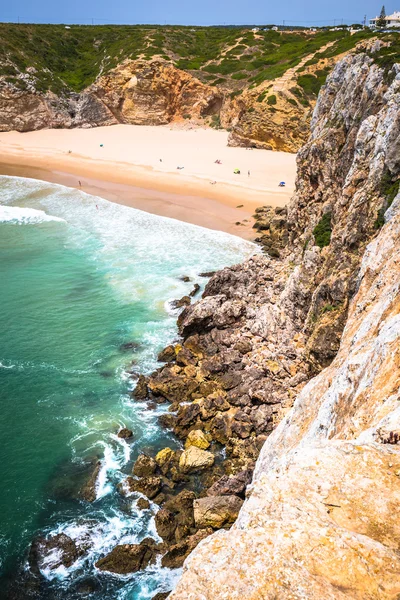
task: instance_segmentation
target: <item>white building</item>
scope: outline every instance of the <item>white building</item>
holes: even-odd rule
[[[398,27],[400,28],[400,12],[396,11],[391,15],[387,15],[385,18],[385,27],[391,27],[389,28]],[[380,17],[378,16],[373,19],[370,20],[369,24],[371,28],[376,28]]]

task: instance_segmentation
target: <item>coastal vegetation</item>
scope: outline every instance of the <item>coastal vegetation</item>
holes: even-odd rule
[[[272,80],[283,75],[287,69],[297,66],[304,57],[316,52],[331,41],[333,46],[314,59],[333,57],[355,46],[357,42],[373,34],[367,30],[351,35],[346,31],[334,31],[322,30],[315,32],[295,31],[291,32],[261,31],[255,33],[246,28],[150,26],[91,26],[73,25],[69,29],[61,25],[14,24],[2,23],[0,27],[0,75],[5,76],[8,82],[24,89],[34,80],[36,90],[42,92],[51,91],[58,94],[64,91],[79,92],[94,82],[100,74],[106,74],[125,59],[143,59],[161,58],[186,71],[190,71],[205,82],[212,80],[214,84],[227,86],[233,91]],[[314,93],[323,80],[323,75],[315,77],[318,81],[309,81]]]
[[[331,213],[329,212],[324,214],[314,229],[313,233],[315,240],[316,245],[322,248],[328,246],[330,243],[332,231],[331,218]]]

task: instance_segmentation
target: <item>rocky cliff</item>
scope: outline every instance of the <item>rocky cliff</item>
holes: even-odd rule
[[[347,57],[338,64],[322,91],[313,117],[311,138],[299,154],[297,189],[286,216],[266,214],[259,222],[265,237],[280,231],[281,260],[259,257],[213,276],[201,301],[185,310],[179,319],[186,352],[193,352],[193,340],[204,349],[192,370],[183,369],[168,376],[164,368],[160,375],[164,385],[175,378],[213,383],[229,406],[208,420],[202,410],[212,398],[187,390],[185,406],[178,407],[174,427],[179,432],[179,421],[186,412],[185,426],[226,435],[227,463],[254,458],[261,440],[283,419],[262,449],[246,501],[231,532],[220,531],[201,543],[187,561],[182,578],[172,599],[265,598],[395,598],[399,592],[398,527],[394,511],[400,496],[399,412],[397,408],[400,382],[399,341],[399,251],[400,213],[399,180],[400,78],[398,65],[384,71],[374,58],[379,46]]]
[[[193,125],[223,127],[230,131],[229,145],[297,152],[308,138],[311,117],[319,89],[336,62],[353,47],[372,34],[367,32],[351,35],[338,32],[304,33],[250,32],[209,30],[210,43],[205,43],[200,31],[180,32],[179,37],[194,36],[186,49],[175,40],[176,31],[164,32],[166,47],[150,50],[147,45],[152,37],[151,31],[136,32],[135,43],[139,45],[131,56],[132,33],[120,28],[113,33],[115,37],[127,35],[127,39],[108,46],[110,31],[77,28],[73,31],[29,26],[16,30],[0,25],[0,94],[0,131],[16,130],[21,132],[44,128],[91,127],[121,123],[156,125],[188,119]],[[178,52],[199,54],[195,60],[178,59]],[[41,36],[45,36],[38,52],[37,46]],[[215,34],[219,40],[218,44],[211,42]],[[216,77],[221,71],[226,77]]]
[[[120,123],[157,125],[166,124],[173,120],[185,117],[201,118],[218,113],[222,103],[222,96],[217,89],[202,83],[191,75],[161,60],[126,60],[106,75],[99,77],[96,82],[79,94],[70,94],[66,96],[58,96],[51,92],[40,94],[35,91],[34,74],[26,80],[26,90],[20,90],[4,81],[0,81],[0,130],[5,131],[15,130],[22,131],[45,128],[64,127],[90,127]]]
[[[252,484],[247,491],[247,499],[233,528],[228,532],[222,530],[202,542],[186,561],[183,575],[171,600],[218,600],[224,598],[267,599],[389,599],[398,597],[400,560],[397,510],[400,500],[400,408],[399,404],[400,368],[400,247],[400,194],[385,216],[386,223],[378,236],[367,247],[356,282],[357,292],[352,300],[338,355],[330,366],[309,382],[296,399],[294,407],[266,442],[258,460]]]

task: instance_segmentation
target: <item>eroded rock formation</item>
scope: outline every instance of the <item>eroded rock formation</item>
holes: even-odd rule
[[[79,94],[71,94],[59,97],[51,93],[41,94],[36,91],[33,83],[24,91],[18,90],[0,78],[0,131],[26,131],[48,127],[90,127],[122,123],[156,125],[166,124],[177,118],[189,117],[196,118],[204,117],[218,113],[222,104],[222,96],[218,89],[202,83],[193,76],[162,60],[126,60],[106,75],[98,78],[95,83]]]

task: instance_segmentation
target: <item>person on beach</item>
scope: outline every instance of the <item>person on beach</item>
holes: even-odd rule
[[[79,182],[79,187],[82,187],[81,181],[79,179],[78,184]]]
[[[250,177],[250,170],[248,170],[248,177]]]

